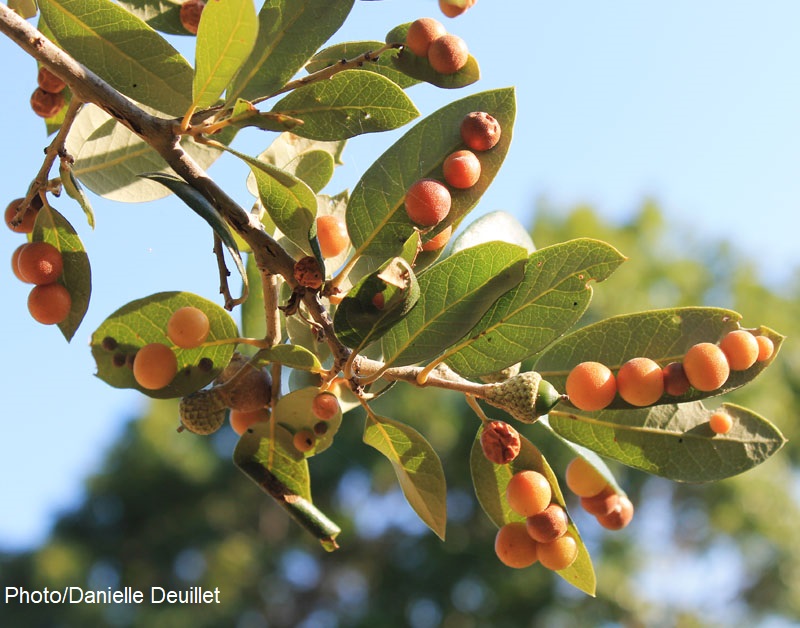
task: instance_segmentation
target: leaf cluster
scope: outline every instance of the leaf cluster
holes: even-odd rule
[[[610,244],[585,236],[535,250],[524,228],[500,212],[470,224],[446,251],[422,251],[420,242],[463,224],[497,174],[513,139],[517,105],[513,87],[477,92],[454,101],[418,121],[367,168],[353,189],[324,194],[349,138],[400,128],[421,115],[405,90],[421,81],[441,88],[462,88],[480,79],[477,59],[453,75],[443,76],[403,47],[408,24],[398,26],[379,40],[325,44],[345,22],[354,0],[266,0],[257,12],[252,0],[218,0],[206,6],[197,32],[193,65],[163,35],[184,33],[174,5],[159,2],[94,0],[40,0],[39,27],[64,51],[166,128],[168,137],[156,137],[132,119],[86,104],[68,129],[64,148],[75,160],[60,170],[64,185],[94,223],[85,188],[110,199],[142,202],[173,193],[209,225],[215,240],[225,308],[185,291],[138,297],[109,316],[93,334],[91,343],[99,377],[114,387],[136,388],[157,399],[183,397],[211,385],[241,346],[254,366],[272,368],[274,385],[270,420],[245,432],[234,452],[234,463],[329,549],[335,549],[339,528],[312,504],[307,458],[332,447],[342,418],[339,414],[305,456],[292,447],[292,434],[315,427],[311,406],[319,391],[335,391],[343,411],[362,405],[367,413],[362,440],[387,458],[409,503],[425,524],[444,539],[447,515],[445,471],[427,437],[407,423],[375,413],[369,404],[399,381],[452,389],[467,395],[481,420],[486,419],[478,403],[491,385],[481,380],[527,361],[560,393],[571,368],[583,361],[600,361],[615,370],[631,357],[646,356],[663,365],[678,360],[696,342],[718,342],[724,333],[740,327],[740,316],[730,309],[681,307],[620,315],[571,332],[589,307],[595,285],[611,276],[627,258]],[[687,482],[718,480],[748,470],[775,453],[785,442],[778,429],[753,411],[726,403],[725,408],[736,420],[736,429],[720,438],[707,429],[706,393],[691,389],[680,397],[665,396],[649,408],[635,408],[618,399],[601,412],[584,413],[562,398],[541,424],[571,449],[593,461],[589,450],[642,470]],[[442,164],[449,154],[464,147],[460,121],[474,110],[491,114],[503,129],[498,145],[478,155],[482,175],[474,187],[451,190],[452,206],[443,222],[421,230],[404,211],[407,189],[421,178],[443,179]],[[139,388],[129,367],[138,349],[152,341],[172,345],[164,330],[172,311],[188,304],[205,312],[212,329],[201,347],[175,350],[180,373],[169,386],[155,392]],[[65,255],[64,280],[73,297],[73,311],[61,327],[71,339],[87,308],[91,286],[88,258],[72,225],[48,206],[37,221],[33,237],[54,243]],[[470,459],[476,495],[497,526],[514,519],[498,498],[514,470],[537,469],[549,477],[557,502],[565,506],[556,475],[535,445],[524,439],[522,455],[508,467],[488,462],[476,444]],[[249,166],[253,209],[229,211],[219,189],[206,187],[206,177],[180,177],[166,153],[176,153],[202,170],[225,152]],[[321,215],[339,216],[345,223],[350,246],[336,259],[323,259],[316,224]],[[272,258],[315,260],[325,280],[320,290],[306,286]],[[582,541],[577,562],[559,575],[591,595],[596,577]],[[267,134],[272,143],[257,156],[230,148],[235,135],[248,127]],[[775,357],[732,375],[715,396],[752,382]],[[224,250],[236,266],[243,283],[241,298],[230,296]],[[756,331],[780,347],[783,336],[761,326]],[[240,324],[226,311],[241,305]]]

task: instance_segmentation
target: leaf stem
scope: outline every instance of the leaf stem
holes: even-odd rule
[[[325,80],[344,70],[361,68],[367,62],[376,62],[382,53],[392,49],[402,48],[404,44],[398,43],[389,43],[374,51],[367,51],[351,59],[343,59],[339,62],[307,75],[303,77],[287,83],[280,89],[269,95],[255,99],[251,102],[255,104],[306,85]]]
[[[465,398],[467,402],[470,407],[476,414],[484,425],[490,422],[490,420],[482,409],[478,403],[476,398],[474,395],[466,394]]]
[[[220,291],[225,301],[224,308],[230,311],[235,307],[243,303],[247,298],[249,290],[246,282],[244,283],[242,295],[237,298],[233,298],[230,292],[230,288],[228,283],[228,279],[230,272],[227,268],[225,260],[221,238],[215,232],[214,237],[214,251],[217,261],[219,271],[220,285]]]
[[[39,171],[29,187],[28,192],[11,221],[11,225],[17,225],[24,217],[34,197],[47,187],[50,171],[57,157],[68,158],[65,148],[66,139],[77,115],[84,103],[78,97],[73,97],[69,104],[63,121],[55,137],[45,151],[45,158]]]

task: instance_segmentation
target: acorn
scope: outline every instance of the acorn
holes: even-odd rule
[[[533,371],[528,371],[515,376],[501,383],[488,385],[484,393],[484,399],[490,404],[502,409],[518,420],[525,423],[533,423],[541,416],[546,414],[563,398],[548,381],[543,380],[540,374]]]
[[[179,410],[181,422],[185,428],[194,433],[204,435],[216,432],[224,423],[227,404],[216,388],[201,390],[182,398],[180,402]]]

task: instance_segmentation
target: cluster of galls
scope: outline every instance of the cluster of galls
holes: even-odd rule
[[[489,150],[497,144],[501,135],[501,128],[499,122],[487,112],[470,112],[460,123],[460,134],[467,149],[457,150],[446,157],[442,165],[442,172],[445,183],[432,178],[423,178],[412,184],[406,192],[405,209],[411,221],[428,232],[443,221],[450,212],[452,201],[451,192],[447,185],[457,189],[469,189],[477,183],[481,175],[481,163],[474,151],[480,152]],[[441,249],[448,241],[453,229],[449,226],[422,244],[422,251],[435,251]]]
[[[627,526],[632,519],[634,510],[632,502],[626,495],[618,493],[612,485],[591,465],[583,458],[575,457],[567,467],[565,475],[566,484],[571,491],[580,498],[580,502],[585,511],[595,516],[599,524],[608,530],[619,530]]]
[[[466,42],[456,35],[448,33],[442,23],[433,18],[424,17],[412,22],[407,32],[405,45],[414,55],[427,59],[430,65],[437,73],[447,75],[453,74],[464,68],[469,58],[469,52]]]
[[[131,361],[121,354],[112,361],[117,366],[129,365],[132,369],[134,378],[140,387],[150,390],[159,390],[171,384],[178,371],[178,361],[175,353],[171,347],[159,342],[145,344],[136,352]],[[197,307],[187,306],[178,309],[172,313],[167,323],[166,334],[176,347],[190,349],[198,347],[206,341],[210,330],[210,323],[206,314]],[[116,341],[110,337],[103,340],[103,347],[113,351],[116,347]]]
[[[31,96],[30,103],[32,110],[39,116],[46,119],[51,118],[58,114],[64,106],[65,102],[64,91],[66,87],[66,83],[50,71],[45,66],[40,66],[37,77],[38,86]]]
[[[186,305],[175,310],[167,321],[165,333],[172,345],[156,342],[145,344],[133,353],[125,351],[120,347],[116,339],[110,336],[104,338],[101,345],[104,350],[112,354],[111,364],[117,368],[127,368],[131,370],[134,379],[141,388],[156,391],[161,390],[172,384],[178,374],[179,364],[175,349],[195,349],[204,344],[209,336],[211,326],[207,315],[200,308]],[[220,396],[215,394],[206,398],[195,399],[185,408],[181,403],[181,419],[185,427],[198,433],[210,433],[217,430],[224,420],[226,406],[220,401]],[[199,371],[210,372],[214,367],[212,360],[207,357],[202,357],[197,364]],[[231,373],[226,369],[219,377],[231,377]]]
[[[13,272],[18,279],[34,286],[29,294],[27,303],[30,314],[39,323],[49,325],[62,323],[68,317],[72,306],[71,295],[65,286],[59,282],[62,276],[64,266],[62,252],[51,244],[41,241],[23,243],[12,254],[11,263]],[[42,206],[41,199],[37,194],[18,224],[13,222],[24,199],[13,200],[6,209],[4,218],[7,225],[15,232],[26,234],[32,233],[37,213]]]
[[[499,559],[508,566],[516,568],[524,568],[539,562],[546,568],[556,571],[568,568],[576,560],[578,553],[578,545],[576,539],[568,532],[569,518],[563,507],[552,501],[553,492],[549,482],[543,474],[533,470],[525,470],[514,474],[508,482],[505,495],[509,508],[517,514],[525,518],[525,522],[511,522],[504,525],[498,530],[495,540],[495,551]]]
[[[546,477],[536,470],[524,470],[514,474],[508,482],[505,493],[508,506],[514,513],[525,518],[525,522],[510,522],[500,528],[495,539],[495,551],[502,563],[515,568],[523,568],[539,562],[548,569],[558,571],[568,567],[577,559],[578,547],[576,539],[568,533],[569,517],[562,506],[552,501],[553,491]],[[629,524],[633,516],[633,505],[626,495],[618,493],[600,473],[583,458],[575,458],[566,468],[566,482],[571,491],[580,497],[581,506],[596,518],[603,527],[610,530],[620,530]],[[486,458],[495,464],[508,464],[517,458],[521,449],[521,439],[516,429],[502,421],[491,421],[485,424],[480,439],[482,451]]]
[[[642,407],[657,403],[664,394],[676,397],[684,395],[690,387],[703,392],[712,392],[722,387],[732,372],[747,370],[757,362],[768,360],[774,352],[774,344],[767,336],[755,335],[745,330],[735,330],[726,334],[718,344],[704,342],[693,345],[686,353],[681,362],[672,362],[663,367],[653,360],[645,357],[634,358],[624,363],[615,375],[609,367],[597,362],[583,362],[574,367],[567,377],[566,392],[571,403],[577,408],[588,411],[595,411],[605,409],[617,396],[633,406]],[[726,433],[733,423],[716,419],[710,424],[715,433]]]
[[[324,435],[328,432],[328,422],[338,415],[340,408],[338,398],[331,392],[323,391],[316,395],[313,400],[311,406],[311,413],[318,420],[311,429],[306,428],[300,429],[293,434],[293,445],[299,452],[304,453],[311,451],[315,447],[318,438]]]

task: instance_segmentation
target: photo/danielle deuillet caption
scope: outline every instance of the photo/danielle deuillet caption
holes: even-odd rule
[[[100,590],[86,589],[79,586],[67,586],[62,589],[27,589],[23,587],[6,586],[3,599],[6,605],[73,604],[158,604],[188,605],[221,604],[220,588],[208,589],[198,586],[182,589],[169,589],[159,586],[152,586],[148,589],[135,589],[131,587]]]

